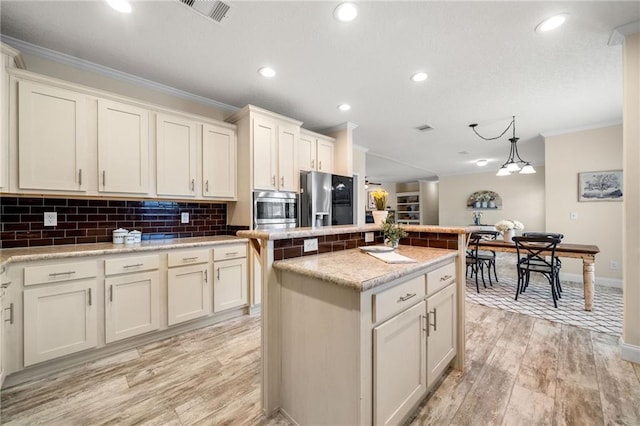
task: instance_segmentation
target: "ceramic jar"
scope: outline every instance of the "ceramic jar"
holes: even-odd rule
[[[130,232],[129,231],[129,235],[133,235],[134,237],[134,241],[135,243],[139,243],[141,242],[141,238],[142,232],[137,230],[134,230]]]
[[[113,244],[123,244],[125,241],[125,237],[129,232],[128,230],[121,228],[117,229],[112,232],[112,240]]]

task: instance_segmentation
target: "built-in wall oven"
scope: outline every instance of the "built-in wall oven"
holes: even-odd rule
[[[254,229],[258,230],[265,229],[292,228],[297,226],[297,193],[280,192],[256,191],[253,195],[254,209]]]

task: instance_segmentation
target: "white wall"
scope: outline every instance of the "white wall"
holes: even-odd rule
[[[621,286],[622,272],[622,223],[623,203],[609,201],[578,202],[578,172],[621,170],[623,161],[622,152],[622,125],[614,126],[545,137],[546,197],[546,209],[547,231],[564,233],[565,241],[570,243],[597,245],[600,249],[595,265],[596,283]],[[576,275],[568,278],[582,281],[582,264],[581,260],[563,259],[562,273]],[[610,269],[610,261],[617,261],[620,269],[614,270]],[[577,213],[577,220],[571,220],[569,213]]]
[[[527,175],[516,174],[499,177],[495,175],[497,170],[493,169],[484,173],[448,176],[440,177],[439,186],[439,225],[444,226],[464,226],[472,224],[472,210],[466,207],[468,197],[474,192],[482,190],[490,190],[499,194],[503,200],[503,208],[499,210],[482,210],[482,223],[492,225],[503,219],[510,219],[517,220],[523,223],[526,231],[545,231],[545,183],[544,176],[546,167],[536,166],[537,174]]]
[[[420,195],[420,204],[422,212],[422,220],[421,224],[426,225],[439,225],[439,182],[435,181],[423,181],[419,181]]]
[[[357,205],[356,224],[361,225],[365,224],[365,218],[367,199],[367,189],[365,188],[366,162],[366,155],[367,149],[353,144],[353,173],[358,176],[357,200],[356,201]]]

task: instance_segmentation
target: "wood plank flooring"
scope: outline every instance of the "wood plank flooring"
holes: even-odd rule
[[[620,360],[617,337],[478,305],[467,303],[467,366],[465,374],[452,370],[411,421],[412,425],[535,425],[540,424],[569,425],[640,424],[640,366]],[[260,317],[246,316],[152,344],[64,372],[56,376],[19,385],[1,391],[1,423],[9,425],[41,424],[54,425],[99,425],[103,424],[188,425],[238,424],[243,425],[288,424],[283,418],[263,419],[260,414]]]

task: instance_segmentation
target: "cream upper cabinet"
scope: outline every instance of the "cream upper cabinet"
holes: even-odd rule
[[[194,197],[196,193],[196,143],[197,139],[196,135],[197,127],[195,122],[184,118],[163,114],[157,114],[156,133],[157,165],[157,194],[163,196],[179,196]]]
[[[297,146],[299,135],[299,127],[281,122],[278,126],[278,190],[285,191],[297,192],[298,188],[297,151]]]
[[[208,124],[203,124],[202,153],[202,196],[206,198],[210,197],[215,198],[234,199],[236,196],[236,177],[237,147],[236,134],[234,130],[220,126],[216,126]]]
[[[9,154],[9,95],[10,89],[7,68],[14,68],[16,65],[16,57],[20,58],[18,51],[0,42],[0,189],[5,189],[8,185],[8,176],[9,164],[8,160]]]
[[[18,106],[18,125],[19,189],[42,190],[86,191],[87,158],[87,140],[86,127],[87,113],[84,94],[27,81],[20,81],[18,88],[19,93]]]
[[[300,171],[319,171],[327,173],[333,173],[334,145],[334,140],[330,138],[307,131],[301,129],[298,147],[298,166]]]
[[[143,194],[149,193],[149,143],[148,128],[149,110],[121,103],[100,99],[98,99],[98,190],[102,192],[134,193]]]
[[[253,188],[259,190],[277,190],[277,124],[273,121],[256,116],[253,120],[253,171],[254,177]]]

